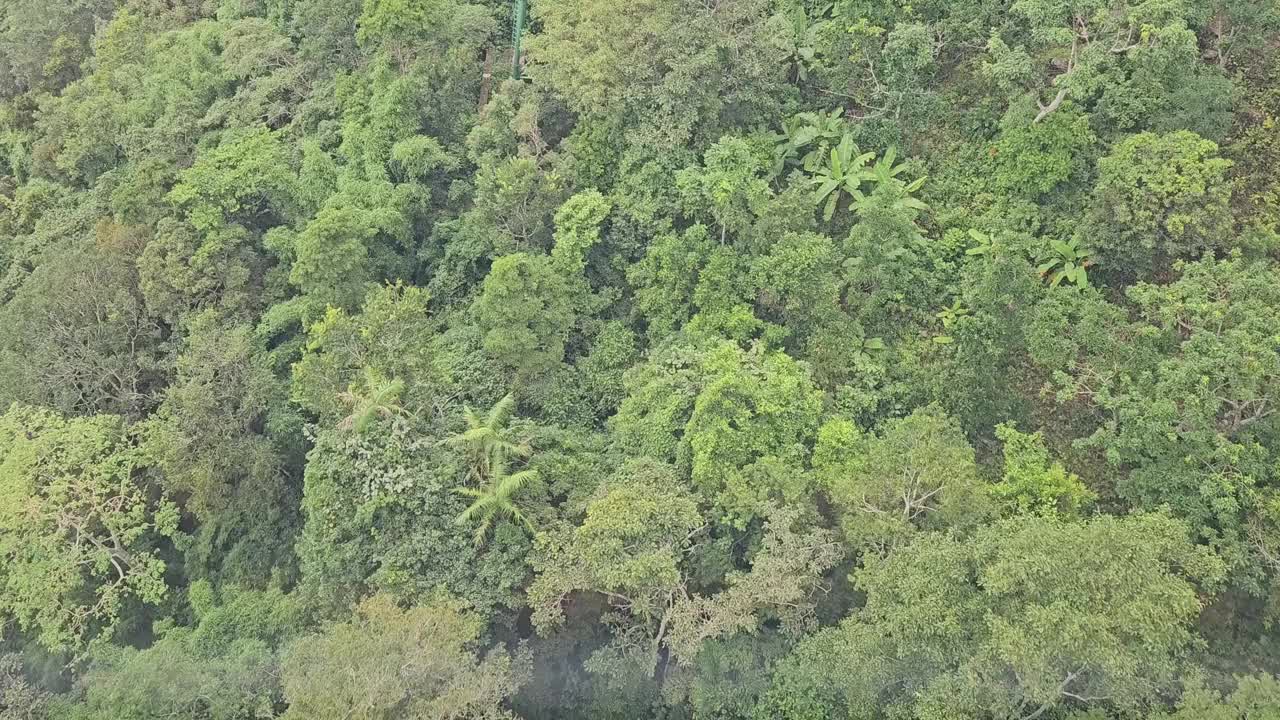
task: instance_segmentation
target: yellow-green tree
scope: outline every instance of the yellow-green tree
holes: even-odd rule
[[[178,507],[156,492],[146,478],[147,458],[139,452],[120,418],[107,416],[67,420],[47,410],[14,406],[0,420],[0,587],[0,611],[50,649],[79,651],[95,640],[110,641],[119,626],[132,622],[140,606],[161,603],[170,591],[165,578],[166,564],[160,553],[178,534]]]

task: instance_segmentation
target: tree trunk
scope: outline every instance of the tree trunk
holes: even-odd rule
[[[491,91],[493,59],[493,47],[486,47],[485,52],[482,79],[478,108],[480,112],[483,112],[488,103]]]

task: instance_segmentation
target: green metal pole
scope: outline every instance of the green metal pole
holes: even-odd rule
[[[513,30],[513,55],[512,78],[516,80],[521,80],[521,42],[527,11],[527,0],[515,0]]]

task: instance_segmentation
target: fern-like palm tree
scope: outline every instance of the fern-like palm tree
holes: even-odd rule
[[[528,483],[538,480],[538,471],[527,469],[512,473],[509,469],[506,457],[501,452],[490,458],[491,464],[487,483],[481,488],[455,488],[454,492],[474,500],[456,519],[456,524],[464,525],[479,521],[475,533],[475,544],[482,545],[497,520],[507,520],[518,523],[532,534],[535,528],[518,506],[515,497]]]
[[[512,441],[504,434],[515,407],[514,397],[508,394],[495,404],[483,418],[468,406],[463,413],[468,429],[447,439],[447,443],[465,449],[469,456],[470,467],[469,479],[477,483],[484,483],[491,475],[491,466],[498,457],[526,457],[532,452],[527,443]]]
[[[355,382],[339,396],[340,401],[350,408],[350,414],[339,423],[339,428],[343,430],[353,430],[358,433],[364,433],[377,418],[389,418],[408,417],[410,413],[398,402],[405,389],[404,380],[385,378],[371,368],[365,368],[364,387],[357,389]]]

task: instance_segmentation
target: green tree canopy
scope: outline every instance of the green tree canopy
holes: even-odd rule
[[[80,650],[93,640],[110,640],[119,627],[132,621],[137,604],[159,604],[167,595],[164,552],[178,534],[178,507],[155,492],[146,476],[148,458],[139,452],[120,419],[109,416],[67,420],[47,410],[12,406],[0,424],[0,483],[4,484],[0,509],[0,557],[5,558],[0,578],[5,589],[0,610],[52,650]]]
[[[1198,592],[1221,580],[1224,566],[1215,557],[1189,542],[1186,525],[1161,515],[1103,518],[1077,524],[1027,516],[985,527],[971,541],[932,533],[882,559],[872,560],[856,577],[867,603],[842,623],[807,640],[782,667],[766,706],[778,716],[880,718],[903,712],[918,715],[946,712],[988,717],[1017,718],[1102,706],[1144,709],[1178,680],[1198,642],[1192,626],[1202,607]]]
[[[290,645],[284,657],[281,679],[289,709],[284,717],[327,718],[374,718],[408,717],[424,719],[462,717],[493,719],[513,717],[505,702],[529,676],[528,659],[496,651],[481,655],[472,648],[483,630],[481,621],[445,602],[403,610],[386,596],[376,596],[360,604],[354,619],[328,627],[323,633],[300,638]]]

